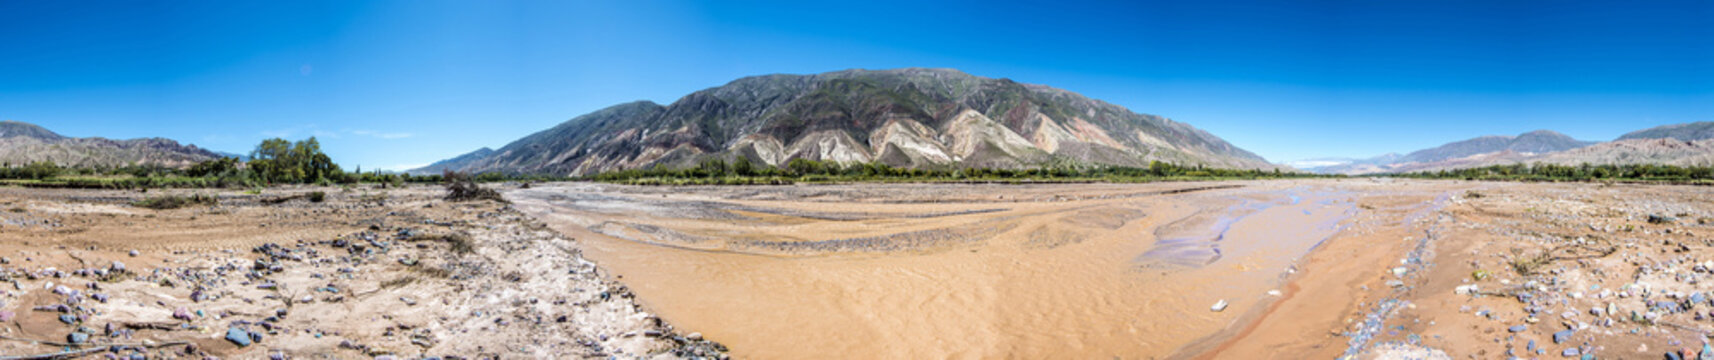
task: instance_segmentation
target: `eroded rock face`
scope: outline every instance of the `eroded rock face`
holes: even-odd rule
[[[878,161],[902,167],[976,166],[1033,167],[1055,157],[1094,164],[1145,166],[1152,160],[1233,168],[1273,168],[1265,160],[1194,127],[1156,116],[1135,113],[1125,108],[1055,88],[973,76],[953,69],[852,70],[809,75],[771,75],[742,78],[716,88],[695,92],[667,106],[645,101],[621,104],[584,115],[492,151],[477,151],[414,171],[431,174],[442,170],[579,175],[609,170],[693,164],[702,157],[746,157],[756,164],[778,165],[797,158],[821,161],[857,162]]]

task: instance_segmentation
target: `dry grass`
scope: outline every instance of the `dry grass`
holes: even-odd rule
[[[437,234],[423,233],[414,235],[404,240],[411,242],[427,241],[440,242],[444,242],[449,244],[451,250],[459,254],[471,253],[474,249],[469,234],[462,232],[453,232],[451,233]]]

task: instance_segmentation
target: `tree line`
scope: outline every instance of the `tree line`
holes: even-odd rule
[[[0,170],[0,179],[25,181],[19,184],[30,186],[85,188],[142,188],[165,187],[195,188],[208,187],[256,187],[280,184],[317,184],[322,185],[368,183],[399,185],[407,183],[442,183],[443,175],[415,175],[377,171],[363,172],[360,167],[354,171],[346,172],[323,152],[317,139],[311,137],[295,142],[277,138],[264,140],[250,153],[248,162],[232,156],[203,161],[182,169],[156,164],[136,164],[114,167],[64,167],[51,162],[41,161],[18,165],[6,164]],[[484,175],[476,179],[493,181],[496,176]]]
[[[705,159],[694,166],[675,168],[663,165],[645,169],[630,169],[603,172],[584,178],[595,181],[644,185],[743,184],[786,184],[798,182],[894,181],[901,182],[1012,182],[1035,181],[1064,182],[1090,181],[1129,182],[1138,181],[1216,179],[1250,179],[1325,176],[1273,170],[1212,168],[1199,165],[1190,166],[1154,161],[1147,168],[1112,166],[1069,165],[1026,168],[993,168],[977,167],[955,168],[916,168],[894,167],[880,162],[861,162],[845,163],[829,161],[824,162],[799,158],[778,166],[755,163],[745,157],[738,157],[731,162],[716,158]]]
[[[1395,175],[1399,177],[1438,179],[1491,180],[1514,181],[1598,181],[1609,180],[1687,182],[1703,182],[1714,180],[1714,167],[1704,166],[1682,166],[1658,164],[1594,165],[1586,163],[1578,165],[1566,165],[1541,163],[1525,164],[1514,164],[1450,170],[1426,171]]]

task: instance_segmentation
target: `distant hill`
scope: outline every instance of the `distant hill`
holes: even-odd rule
[[[1687,166],[1714,166],[1714,121],[1662,126],[1628,133],[1611,142],[1588,142],[1576,140],[1562,134],[1545,130],[1526,133],[1515,137],[1487,136],[1451,143],[1434,148],[1417,151],[1389,162],[1378,164],[1357,161],[1305,168],[1312,171],[1355,175],[1378,173],[1401,173],[1444,170],[1499,165],[1542,163],[1566,165],[1595,164],[1661,164]]]
[[[1368,159],[1358,159],[1303,168],[1311,172],[1354,175],[1411,171],[1427,167],[1436,168],[1479,161],[1473,159],[1509,159],[1581,148],[1598,142],[1577,140],[1561,133],[1548,130],[1537,130],[1513,136],[1483,136],[1449,143],[1432,148],[1415,151],[1402,156],[1390,154]]]
[[[83,138],[66,137],[34,124],[15,121],[0,121],[0,161],[15,166],[40,161],[50,161],[63,166],[80,167],[92,167],[99,166],[114,167],[135,164],[157,164],[175,167],[187,166],[202,161],[221,157],[217,153],[191,145],[182,145],[176,141],[163,138],[146,138],[123,140],[115,140],[97,137]]]
[[[1395,163],[1426,163],[1453,159],[1482,154],[1507,151],[1521,153],[1544,153],[1574,149],[1590,145],[1597,142],[1576,140],[1566,135],[1548,130],[1538,130],[1514,136],[1486,136],[1450,143],[1433,148],[1412,152],[1392,162]]]
[[[488,152],[480,151],[412,171],[433,172],[433,168],[465,171],[573,175],[664,165],[685,166],[705,158],[748,158],[759,164],[781,165],[793,159],[848,162],[882,162],[893,166],[926,168],[983,167],[1029,167],[1053,164],[1106,164],[1144,167],[1152,160],[1230,168],[1277,168],[1260,157],[1202,130],[1158,116],[1135,113],[1122,107],[1052,87],[970,75],[956,70],[911,68],[890,70],[851,70],[809,75],[769,75],[741,78],[725,85],[691,93],[666,106],[644,101],[621,104],[583,115]]]
[[[455,170],[463,168],[477,161],[492,155],[495,150],[486,147],[461,155],[456,157],[435,162],[427,166],[420,168],[408,170],[412,174],[426,175],[431,174],[438,174],[450,169]]]
[[[1666,125],[1632,132],[1620,136],[1617,140],[1647,139],[1674,139],[1684,141],[1692,141],[1714,139],[1714,122],[1694,122],[1681,124]]]

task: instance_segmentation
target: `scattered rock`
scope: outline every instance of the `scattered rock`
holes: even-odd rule
[[[90,335],[86,333],[80,332],[73,332],[68,334],[66,338],[67,342],[73,344],[82,344],[88,342]]]
[[[240,328],[234,327],[228,329],[225,339],[241,347],[248,347],[252,342],[252,338],[249,332]]]

